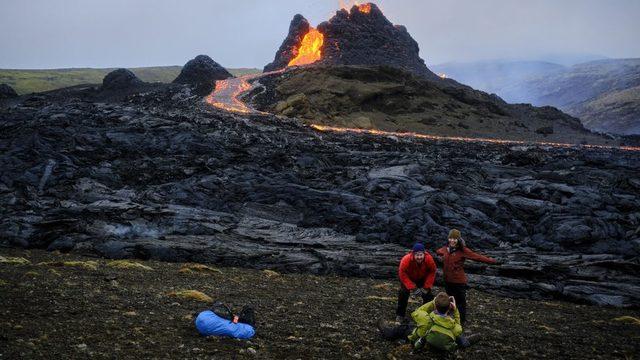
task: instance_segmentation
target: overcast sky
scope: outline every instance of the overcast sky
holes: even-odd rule
[[[330,18],[339,7],[339,0],[0,0],[0,68],[125,67],[163,65],[181,65],[196,55],[205,53],[226,67],[261,67],[272,60],[275,52],[286,35],[293,14],[302,13],[314,26]],[[590,54],[611,57],[640,57],[640,0],[374,0],[393,23],[405,25],[420,45],[421,55],[429,65],[452,61],[462,62],[498,58],[542,58],[551,54]]]

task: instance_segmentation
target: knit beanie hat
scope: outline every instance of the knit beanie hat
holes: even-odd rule
[[[461,238],[461,232],[459,230],[455,229],[451,229],[449,233],[448,238],[459,239]]]
[[[450,300],[448,295],[444,292],[439,292],[435,297],[434,302],[436,309],[440,312],[445,312],[449,309],[450,305]]]
[[[425,248],[423,244],[421,243],[415,243],[412,249],[413,252],[424,252],[425,250]]]

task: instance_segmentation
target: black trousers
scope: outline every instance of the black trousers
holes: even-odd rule
[[[467,284],[454,284],[445,282],[445,291],[449,296],[453,296],[456,302],[456,306],[460,314],[461,320],[461,324],[464,324],[466,321],[466,311],[467,307],[466,300],[466,294]]]
[[[410,295],[410,291],[401,283],[400,288],[398,292],[398,301],[396,315],[403,317],[406,315],[406,311]],[[422,296],[423,304],[433,300],[434,297],[430,288],[427,293],[423,293]],[[421,279],[416,282],[416,285],[420,288],[422,288],[426,279]]]

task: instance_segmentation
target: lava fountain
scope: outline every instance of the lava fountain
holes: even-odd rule
[[[304,37],[297,50],[297,54],[288,64],[288,66],[295,66],[311,64],[321,59],[322,55],[321,49],[324,43],[324,35],[315,28],[310,28],[309,32]]]

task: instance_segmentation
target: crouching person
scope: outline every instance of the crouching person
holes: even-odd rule
[[[398,298],[396,314],[396,321],[403,322],[405,316],[409,298],[411,296],[416,298],[421,297],[424,305],[432,300],[433,296],[431,290],[435,279],[436,271],[436,267],[435,262],[422,243],[416,243],[410,252],[401,259],[398,270],[398,275],[400,282],[400,288],[398,294]]]
[[[416,351],[425,347],[446,351],[453,351],[459,347],[465,348],[471,345],[478,337],[472,334],[467,338],[463,336],[463,330],[460,321],[460,315],[455,305],[455,301],[443,292],[436,294],[435,300],[423,305],[412,313],[412,317],[415,323],[408,324],[404,323],[400,324],[381,321],[377,325],[383,338],[390,340],[405,339],[412,343]]]
[[[440,292],[436,296],[433,301],[426,304],[415,310],[411,315],[416,324],[415,328],[408,338],[410,342],[414,344],[414,349],[421,349],[426,345],[430,348],[446,351],[454,351],[458,346],[465,347],[471,346],[469,340],[464,337],[460,319],[460,314],[455,305],[455,301],[444,292]]]

